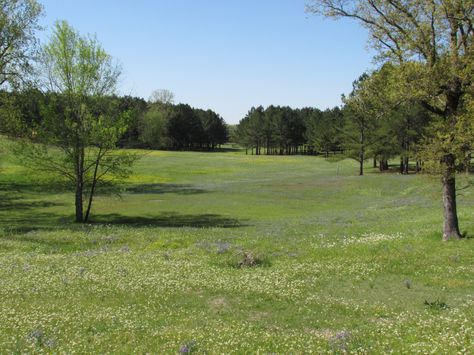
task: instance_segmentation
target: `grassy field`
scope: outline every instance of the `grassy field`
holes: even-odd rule
[[[73,196],[58,184],[21,168],[9,157],[3,157],[0,177],[0,353],[261,353],[293,354],[298,353],[470,353],[474,353],[474,239],[441,243],[441,216],[440,185],[437,179],[414,175],[380,174],[368,169],[365,177],[356,176],[358,167],[351,161],[330,162],[314,157],[258,157],[235,153],[148,152],[138,163],[121,196],[100,195],[93,208],[93,223],[83,226],[72,224]],[[471,190],[465,189],[459,196],[461,228],[469,235],[474,234],[474,203]],[[238,267],[249,253],[256,259],[257,267]]]

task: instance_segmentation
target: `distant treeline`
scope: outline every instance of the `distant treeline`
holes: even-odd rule
[[[248,153],[259,155],[261,154],[274,155],[309,154],[323,154],[327,155],[332,152],[342,152],[342,144],[339,132],[345,124],[342,110],[338,107],[324,111],[314,108],[293,109],[289,107],[271,106],[265,109],[260,106],[251,108],[247,115],[240,121],[234,132],[234,140],[246,149]]]
[[[423,164],[419,154],[424,132],[430,123],[430,114],[419,104],[412,102],[399,103],[391,106],[383,101],[374,103],[373,95],[366,99],[366,86],[373,85],[372,78],[365,74],[353,83],[353,90],[349,96],[343,98],[344,106],[322,111],[316,108],[293,109],[289,107],[272,106],[266,107],[252,107],[248,113],[239,123],[232,132],[232,140],[244,147],[248,154],[284,155],[303,154],[323,155],[327,157],[332,154],[354,159],[360,164],[360,174],[363,174],[364,161],[372,158],[374,167],[379,167],[381,171],[388,169],[388,159],[400,159],[400,173],[407,174],[410,168],[410,160],[412,160],[411,170],[419,171]],[[467,163],[461,168],[466,169]],[[471,158],[468,154],[467,161]]]
[[[189,105],[155,102],[151,103],[139,97],[125,96],[111,96],[104,99],[109,103],[101,106],[113,107],[118,115],[125,115],[129,126],[119,141],[119,146],[123,148],[139,148],[185,150],[213,150],[228,141],[228,128],[223,118],[213,111],[193,108]],[[19,136],[24,132],[31,132],[31,128],[40,124],[48,113],[53,102],[56,110],[61,108],[61,102],[68,99],[67,97],[52,93],[44,93],[38,90],[26,90],[21,92],[0,92],[1,100],[0,117],[3,134],[15,135]],[[29,126],[29,130],[21,129],[25,125]]]

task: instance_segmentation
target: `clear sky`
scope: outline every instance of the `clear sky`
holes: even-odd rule
[[[237,123],[252,106],[287,105],[295,108],[309,106],[325,109],[340,104],[341,94],[350,92],[352,82],[364,71],[372,67],[372,54],[366,47],[367,32],[355,22],[327,20],[304,12],[305,0],[38,0],[44,5],[45,15],[42,20],[45,30],[40,36],[42,43],[48,40],[52,25],[57,20],[66,20],[82,34],[95,34],[106,50],[121,63],[123,70],[119,93],[148,98],[153,89],[168,89],[175,93],[177,102],[187,103],[195,107],[215,110],[229,123]]]

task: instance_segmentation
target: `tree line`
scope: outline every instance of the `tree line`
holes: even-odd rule
[[[337,107],[323,111],[316,108],[293,109],[289,107],[271,106],[266,108],[261,107],[252,107],[245,117],[238,123],[232,138],[246,149],[247,153],[259,155],[263,154],[270,155],[315,154],[323,153],[327,155],[331,152],[341,152],[341,145],[338,137],[333,131],[342,126],[343,117],[341,109]]]
[[[135,148],[181,150],[214,150],[228,141],[228,128],[223,118],[213,111],[194,108],[186,104],[175,104],[168,102],[145,100],[139,97],[110,95],[102,98],[107,102],[107,106],[114,105],[118,114],[127,114],[126,128],[120,136],[117,143],[119,148]],[[56,101],[56,110],[65,110],[66,95],[50,91],[44,91],[34,88],[27,88],[19,91],[8,91],[4,90],[0,92],[0,133],[16,137],[28,135],[44,122],[51,113],[49,109],[52,102]]]
[[[323,111],[316,108],[293,109],[289,107],[271,106],[265,108],[261,106],[252,108],[237,126],[233,138],[246,149],[247,154],[287,155],[296,154],[307,154],[328,156],[339,154],[340,157],[350,157],[359,163],[359,174],[363,175],[365,162],[369,159],[373,160],[373,165],[383,171],[388,169],[390,160],[399,159],[400,174],[408,174],[410,169],[416,172],[421,171],[423,164],[421,150],[424,134],[432,123],[431,115],[423,106],[412,100],[396,102],[391,98],[387,86],[387,81],[394,71],[394,67],[387,65],[369,74],[365,73],[354,82],[352,93],[342,97],[344,105]]]
[[[214,150],[228,141],[228,129],[224,119],[212,110],[208,110],[196,109],[186,104],[174,104],[167,102],[156,101],[148,105],[147,109],[141,116],[137,122],[136,129],[138,136],[137,145],[144,148],[163,149],[186,150]]]

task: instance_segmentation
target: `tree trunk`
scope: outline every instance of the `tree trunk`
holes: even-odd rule
[[[364,152],[362,149],[359,154],[359,176],[363,176],[364,160]]]
[[[78,224],[83,222],[83,189],[82,178],[80,182],[78,177],[76,184],[75,201],[75,220]]]
[[[83,223],[84,219],[83,212],[83,200],[84,178],[84,155],[85,153],[83,148],[78,144],[76,144],[75,165],[76,184],[75,195],[75,219],[77,223]]]
[[[373,158],[373,168],[377,168],[377,158],[375,155]]]
[[[470,170],[471,154],[472,153],[468,153],[466,157],[464,165],[465,165],[465,173],[468,174],[469,174]]]
[[[102,157],[102,150],[100,147],[99,150],[95,164],[94,169],[93,177],[90,191],[89,195],[88,204],[84,220],[85,223],[87,223],[89,219],[92,204],[98,179],[98,172],[100,161]]]
[[[88,204],[84,220],[85,223],[87,223],[89,219],[91,208],[95,191],[97,181],[95,177],[94,180],[92,183],[91,190],[89,196]]]
[[[444,213],[443,238],[444,241],[455,239],[460,239],[461,235],[459,229],[457,213],[456,198],[455,173],[455,160],[453,155],[449,154],[444,157],[443,161],[444,169],[442,179],[443,205]]]

